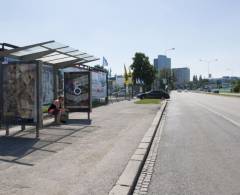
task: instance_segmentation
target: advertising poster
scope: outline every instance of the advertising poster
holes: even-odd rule
[[[91,89],[90,80],[91,82],[90,73],[88,72],[65,72],[64,75],[64,95],[65,101],[64,99],[65,104],[65,108],[71,111],[76,112],[90,112],[91,110]]]
[[[92,72],[92,99],[95,100],[101,99],[107,97],[107,88],[106,73],[104,72]]]
[[[53,66],[43,65],[42,72],[42,99],[43,105],[51,104],[54,98],[53,80]]]
[[[5,123],[12,124],[31,124],[36,123],[37,119],[37,115],[36,111],[37,106],[36,91],[36,78],[37,74],[36,69],[36,64],[29,64],[19,63],[13,64],[7,64],[3,66],[3,103],[4,101],[3,108],[3,119]]]

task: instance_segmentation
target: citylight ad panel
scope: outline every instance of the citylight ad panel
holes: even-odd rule
[[[65,73],[64,74],[64,84],[65,104],[65,108],[69,110],[69,111],[78,112],[90,112],[91,110],[91,89],[90,80],[91,82],[90,73],[88,72],[67,72]]]
[[[92,72],[92,99],[95,100],[101,99],[107,97],[107,86],[106,73],[104,72]]]
[[[9,124],[35,124],[37,120],[37,109],[36,86],[36,81],[37,75],[36,64],[32,64],[22,63],[17,63],[5,64],[3,67],[3,103],[4,101],[3,110],[3,122]]]

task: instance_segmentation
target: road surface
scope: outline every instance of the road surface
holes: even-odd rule
[[[157,157],[150,185],[148,191],[149,195],[212,195],[240,195],[240,98],[218,96],[186,92],[178,93],[173,91],[171,100],[168,105],[165,124],[159,145]]]

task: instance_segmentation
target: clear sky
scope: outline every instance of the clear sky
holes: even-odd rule
[[[240,76],[240,0],[117,0],[38,0],[2,0],[0,4],[1,9],[0,28],[0,42],[7,42],[21,46],[34,43],[50,40],[55,40],[81,50],[86,51],[99,57],[105,56],[114,73],[123,74],[123,64],[130,65],[132,62],[132,58],[135,52],[143,52],[150,58],[150,62],[153,63],[153,58],[159,54],[163,54],[166,49],[176,47],[176,51],[168,51],[168,56],[172,58],[172,67],[179,67],[188,66],[191,70],[191,75],[195,74],[207,76],[207,64],[199,61],[199,59],[213,59],[217,58],[219,62],[214,62],[210,64],[210,71],[214,77],[226,75],[233,75]]]

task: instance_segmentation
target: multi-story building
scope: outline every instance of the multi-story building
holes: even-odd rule
[[[116,91],[118,91],[124,88],[124,76],[122,75],[115,75],[114,77],[110,77],[109,80],[109,92],[110,94]]]
[[[153,88],[156,90],[160,89],[161,88],[166,89],[167,85],[168,85],[167,81],[167,77],[166,72],[170,72],[171,68],[171,59],[164,55],[158,55],[158,57],[154,59],[154,67],[156,71],[156,78],[154,82]],[[166,71],[164,72],[166,73],[162,74],[166,76],[161,76],[161,71]]]
[[[166,57],[168,56],[162,55],[157,55],[159,56],[155,59],[154,60],[154,66],[157,71],[159,71],[163,69],[171,69],[171,58]]]
[[[182,68],[173,68],[172,71],[175,82],[176,87],[179,88],[184,88],[186,85],[190,80],[190,69],[186,67]]]

